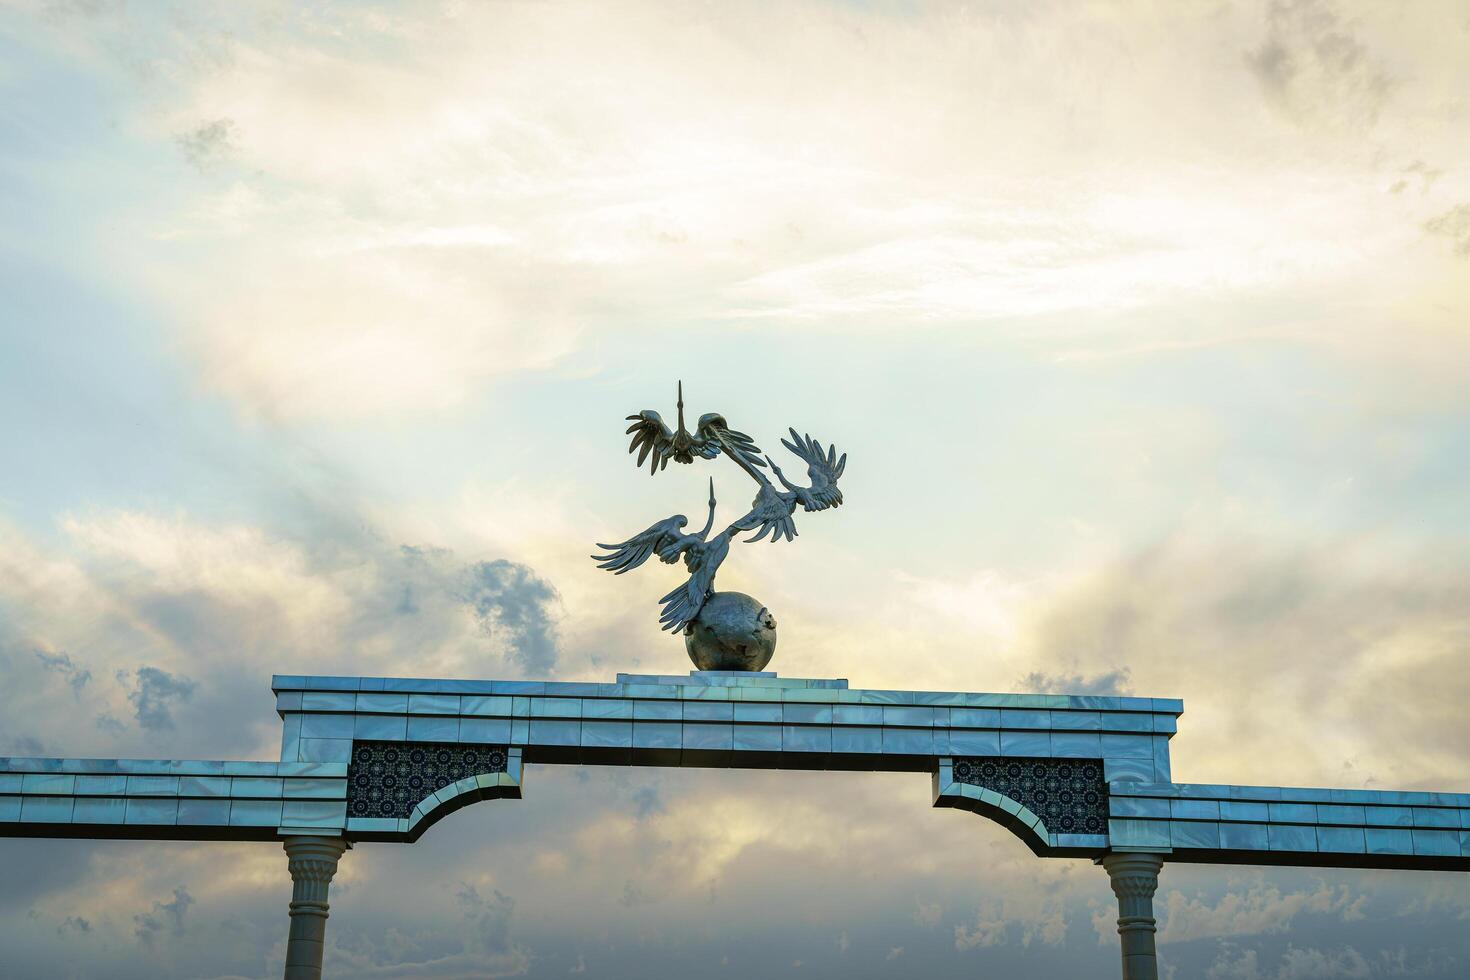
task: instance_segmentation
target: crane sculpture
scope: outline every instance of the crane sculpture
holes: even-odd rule
[[[670,460],[685,464],[727,456],[758,484],[751,510],[713,536],[716,501],[713,478],[709,484],[708,518],[698,533],[684,533],[688,520],[683,514],[672,515],[621,543],[596,545],[606,553],[592,555],[598,566],[619,575],[638,567],[654,555],[670,565],[682,558],[689,573],[688,580],[661,598],[661,628],[683,634],[691,657],[700,669],[762,670],[775,650],[775,623],[767,608],[740,592],[713,592],[714,579],[733,541],[792,540],[797,534],[793,515],[798,504],[807,512],[839,507],[844,500],[837,483],[844,470],[847,456],[792,428],[781,444],[806,464],[809,486],[794,485],[770,457],[764,455],[749,436],[731,428],[722,414],[701,415],[692,433],[685,427],[682,382],[678,383],[677,428],[671,431],[657,412],[648,409],[629,417],[630,451],[640,469],[647,461],[651,475],[664,471]],[[783,489],[778,489],[764,473],[767,468]],[[739,539],[740,532],[754,532],[749,538]]]

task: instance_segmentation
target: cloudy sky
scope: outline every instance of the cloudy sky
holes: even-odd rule
[[[650,4],[430,3],[332,5],[6,0],[0,7],[0,755],[272,758],[279,744],[271,672],[609,680],[616,671],[687,671],[682,644],[656,631],[656,598],[677,581],[663,565],[614,580],[587,561],[590,545],[702,507],[709,471],[727,517],[743,510],[748,488],[732,467],[639,474],[624,454],[623,415],[671,408],[678,378],[694,415],[716,409],[766,444],[791,423],[849,451],[845,508],[804,520],[796,544],[735,550],[719,581],[766,601],[781,623],[774,670],[866,686],[979,691],[1123,692],[1185,699],[1173,767],[1177,780],[1465,791],[1470,782],[1470,117],[1470,10],[1463,2]],[[930,805],[923,775],[532,768],[523,800],[469,807],[411,846],[362,845],[346,857],[334,894],[327,968],[338,977],[1079,977],[1115,968],[1114,907],[1103,873],[1085,862],[1042,862],[996,824]],[[0,841],[0,976],[279,977],[289,891],[283,854],[273,846]],[[1470,974],[1470,884],[1454,875],[1169,867],[1158,898],[1168,976],[1228,980]]]

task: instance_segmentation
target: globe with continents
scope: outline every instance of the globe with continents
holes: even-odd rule
[[[772,658],[777,640],[775,619],[766,607],[750,596],[738,591],[712,592],[685,631],[686,650],[697,669],[724,671],[762,671]]]

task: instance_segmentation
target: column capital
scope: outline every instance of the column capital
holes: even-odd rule
[[[327,916],[329,886],[337,871],[340,857],[350,845],[345,839],[311,836],[292,836],[283,839],[283,846],[288,856],[288,868],[293,881],[292,916],[301,914]]]
[[[1157,853],[1135,852],[1111,852],[1098,860],[1109,875],[1112,888],[1120,901],[1126,897],[1151,899],[1157,889],[1158,879],[1163,863],[1163,856]]]

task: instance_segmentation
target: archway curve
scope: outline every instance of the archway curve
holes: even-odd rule
[[[469,777],[447,786],[416,804],[408,820],[406,842],[414,843],[430,828],[449,815],[475,802],[506,798],[521,799],[521,790],[518,784],[508,785],[502,777],[506,774],[498,774]]]

